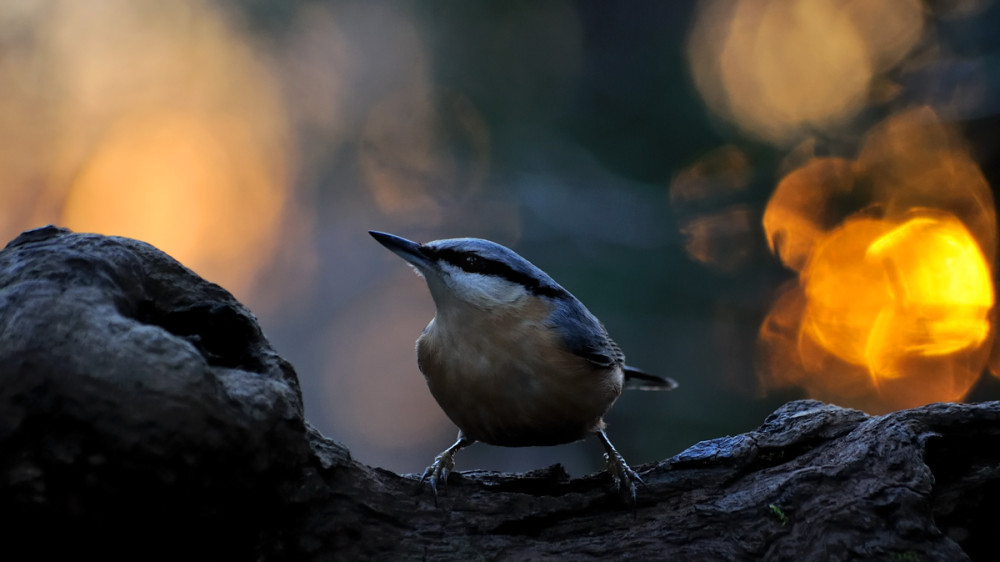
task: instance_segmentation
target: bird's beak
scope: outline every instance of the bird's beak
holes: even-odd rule
[[[369,231],[369,234],[377,241],[385,247],[421,271],[427,271],[431,265],[431,261],[427,256],[422,245],[418,243],[387,233],[376,231]]]

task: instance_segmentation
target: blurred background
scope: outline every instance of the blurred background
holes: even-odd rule
[[[810,397],[878,414],[935,401],[1000,399],[994,313],[997,231],[994,193],[1000,167],[1000,3],[993,0],[687,0],[633,2],[549,1],[7,0],[0,7],[0,237],[46,224],[143,239],[226,288],[255,312],[272,343],[299,371],[308,419],[365,463],[402,472],[421,471],[457,432],[433,401],[415,364],[414,340],[435,312],[426,287],[401,260],[374,242],[365,231],[376,228],[420,241],[461,236],[485,237],[511,247],[553,276],[599,316],[635,366],[676,378],[682,386],[673,393],[626,393],[607,418],[612,441],[633,465],[666,458],[700,440],[747,431],[786,400]],[[480,445],[461,452],[458,469],[526,470],[562,461],[574,475],[603,467],[597,440],[557,447],[513,450]]]

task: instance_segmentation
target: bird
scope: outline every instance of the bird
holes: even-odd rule
[[[436,503],[439,485],[444,487],[458,451],[477,442],[506,447],[547,446],[575,442],[595,435],[603,447],[608,471],[616,488],[625,500],[635,505],[637,485],[643,482],[609,440],[603,418],[626,387],[650,390],[672,390],[678,382],[626,365],[623,352],[609,336],[604,326],[580,301],[539,268],[505,246],[480,238],[455,238],[419,243],[391,234],[372,230],[368,233],[383,246],[404,260],[425,280],[435,305],[435,315],[416,341],[417,362],[434,399],[459,430],[457,441],[437,456],[420,479],[429,482]]]

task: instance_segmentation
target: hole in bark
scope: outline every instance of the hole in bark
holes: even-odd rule
[[[193,344],[206,359],[210,365],[234,368],[238,367],[252,371],[258,371],[262,369],[260,361],[251,351],[260,339],[260,335],[251,320],[230,307],[212,303],[194,305],[169,311],[159,310],[154,302],[146,300],[139,305],[138,318],[142,322],[158,326],[177,336],[181,337]]]

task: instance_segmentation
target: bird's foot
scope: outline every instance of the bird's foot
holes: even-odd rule
[[[450,448],[435,457],[431,465],[426,468],[421,478],[421,485],[427,480],[434,495],[435,506],[437,505],[438,487],[446,485],[448,477],[455,464],[454,457],[456,450]]]
[[[605,453],[605,458],[607,462],[607,469],[613,481],[621,496],[634,507],[637,502],[637,485],[644,484],[640,476],[627,464],[622,456],[616,450],[612,450]]]
[[[444,486],[447,482],[448,477],[455,464],[454,457],[457,451],[475,442],[474,440],[466,438],[463,432],[459,431],[457,442],[435,457],[431,465],[426,468],[420,480],[421,484],[429,479],[429,483],[433,493],[435,505],[437,507],[438,489],[439,485]]]

